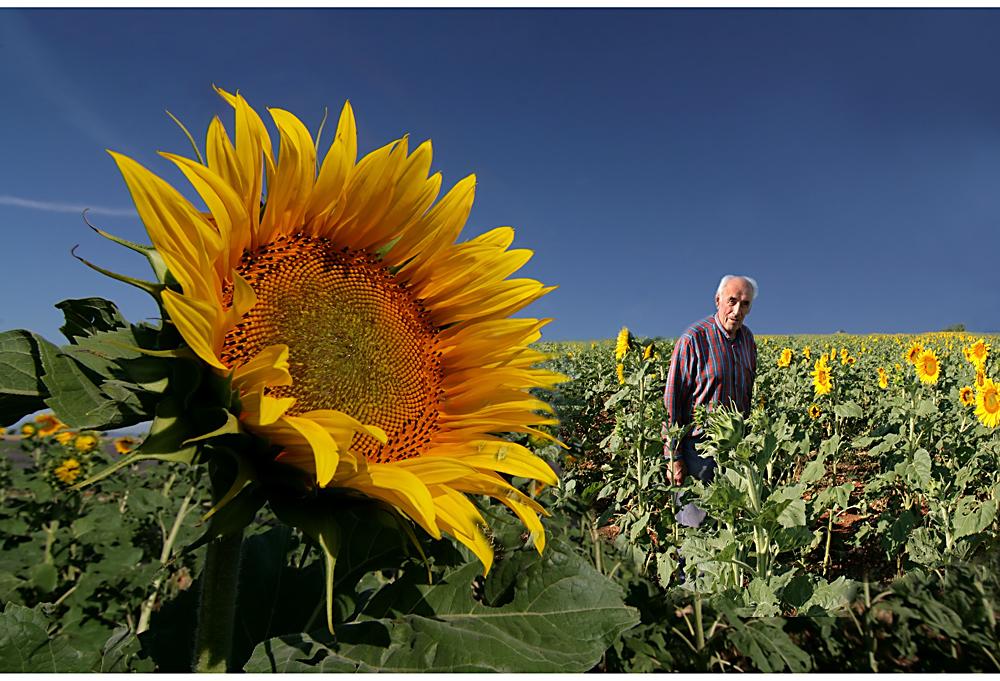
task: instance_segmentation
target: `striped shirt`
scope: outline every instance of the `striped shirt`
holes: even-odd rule
[[[740,327],[732,340],[718,321],[716,314],[693,325],[684,332],[675,345],[667,379],[664,398],[669,423],[685,425],[691,422],[695,406],[704,405],[710,409],[719,404],[727,407],[731,400],[745,417],[749,416],[753,388],[757,367],[757,348],[752,332],[745,326]],[[675,454],[681,451],[681,442],[664,443],[666,453]],[[703,429],[696,425],[688,436],[699,435]]]

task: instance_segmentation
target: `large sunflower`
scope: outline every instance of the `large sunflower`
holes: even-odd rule
[[[991,378],[985,378],[982,389],[977,390],[975,398],[976,407],[975,414],[987,428],[996,428],[1000,423],[1000,393],[997,386]]]
[[[830,372],[826,362],[821,359],[815,365],[814,371],[812,373],[814,390],[816,394],[829,394],[832,389],[832,380]]]
[[[918,377],[921,382],[933,384],[938,382],[940,374],[940,365],[937,357],[933,350],[925,350],[918,355],[913,361],[916,371]]]
[[[508,484],[500,473],[557,484],[553,470],[527,449],[495,435],[504,432],[538,433],[533,426],[556,423],[547,404],[525,392],[532,387],[550,388],[564,377],[534,367],[545,355],[528,348],[548,320],[507,318],[552,289],[530,279],[506,279],[532,256],[529,250],[509,250],[514,231],[503,227],[456,245],[474,198],[475,176],[464,179],[436,203],[441,175],[428,176],[432,151],[429,141],[410,152],[406,138],[380,148],[356,163],[357,141],[352,108],[344,105],[335,139],[320,165],[315,144],[305,126],[288,111],[269,109],[281,138],[277,160],[264,124],[242,96],[218,91],[235,109],[235,137],[232,142],[217,117],[208,128],[206,163],[166,153],[194,186],[209,211],[202,213],[175,189],[128,157],[112,152],[155,247],[179,286],[162,292],[162,303],[189,348],[218,373],[232,376],[242,409],[240,426],[282,448],[278,460],[304,470],[319,486],[365,495],[393,505],[435,537],[446,531],[471,548],[489,570],[493,553],[481,527],[486,523],[465,493],[489,495],[508,505],[528,527],[540,552],[545,542],[537,503]]]

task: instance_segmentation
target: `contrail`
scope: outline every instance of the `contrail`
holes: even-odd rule
[[[136,209],[107,208],[92,206],[82,206],[59,203],[37,201],[5,195],[0,195],[0,204],[53,212],[76,213],[81,213],[86,209],[90,214],[109,216],[137,216]]]

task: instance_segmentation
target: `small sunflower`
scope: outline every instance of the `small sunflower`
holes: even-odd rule
[[[45,413],[36,417],[35,420],[38,425],[38,430],[37,432],[39,436],[47,436],[66,428],[52,413]]]
[[[888,389],[888,379],[886,374],[883,373],[878,376],[878,384],[881,389]]]
[[[651,359],[653,347],[653,343],[649,343],[646,347],[644,351],[642,359],[647,360]]]
[[[983,369],[989,352],[990,346],[985,343],[983,339],[979,339],[970,347],[968,356],[969,360],[975,365],[977,369]]]
[[[20,431],[22,438],[31,438],[36,436],[38,430],[36,426],[30,423],[26,423],[21,426]]]
[[[54,436],[57,442],[64,445],[69,444],[77,436],[77,432],[67,430],[56,432]]]
[[[877,368],[877,373],[880,375],[885,375],[886,373],[884,368],[880,366],[880,367]]]
[[[803,350],[803,354],[804,356],[807,360],[811,359],[811,346],[806,346]]]
[[[136,442],[133,438],[125,436],[114,440],[114,445],[117,452],[122,455],[130,453],[135,448]]]
[[[818,418],[822,413],[819,407],[815,404],[810,407],[809,414],[814,419]]]
[[[975,397],[976,407],[975,414],[986,427],[995,429],[1000,422],[1000,393],[997,386],[991,378],[985,378],[982,389],[978,390]]]
[[[840,352],[840,356],[842,360],[846,360],[849,356],[849,352],[846,348],[842,348]]]
[[[924,350],[921,344],[913,341],[911,348],[906,352],[904,356],[907,361],[912,364],[916,361],[916,360]]]
[[[620,384],[624,384],[624,368],[622,363],[618,363],[616,366],[616,373]]]
[[[72,485],[80,475],[82,471],[81,463],[76,458],[68,458],[60,463],[53,471],[54,476],[62,483],[67,486]]]
[[[790,365],[792,358],[792,350],[786,347],[782,351],[777,363],[778,367],[786,367]]]
[[[532,257],[528,250],[508,250],[515,234],[507,226],[456,244],[472,206],[476,177],[466,177],[438,201],[441,175],[428,176],[432,157],[429,141],[411,151],[406,137],[357,160],[357,137],[353,109],[345,103],[332,145],[321,163],[312,137],[302,122],[286,110],[268,109],[281,137],[276,159],[265,124],[242,96],[217,90],[237,114],[233,142],[217,117],[208,128],[206,163],[164,153],[193,184],[209,212],[201,212],[176,189],[128,157],[112,152],[155,248],[178,285],[162,291],[162,305],[188,347],[220,376],[230,375],[242,409],[239,426],[282,449],[276,460],[299,468],[309,483],[386,502],[437,538],[445,531],[469,547],[489,570],[493,555],[480,512],[465,494],[489,495],[510,507],[526,525],[539,552],[545,547],[540,505],[508,484],[505,474],[559,484],[550,466],[527,449],[495,434],[508,432],[535,433],[537,425],[556,424],[548,404],[527,392],[532,388],[550,389],[565,377],[535,366],[547,356],[529,348],[548,321],[508,317],[553,289],[529,278],[507,279]]]
[[[975,399],[974,390],[971,386],[967,386],[960,389],[960,399],[961,403],[965,406],[971,406],[975,404]]]
[[[813,384],[816,394],[829,394],[832,389],[832,380],[829,369],[824,362],[821,361],[816,363],[814,371],[810,373],[813,377]]]
[[[981,389],[984,387],[986,378],[985,374],[982,370],[978,370],[976,374],[974,380],[974,385],[977,389]]]
[[[77,435],[73,442],[73,446],[78,452],[88,453],[94,450],[97,446],[99,442],[98,438],[93,433],[84,433]]]
[[[852,356],[850,356],[846,358],[846,363],[853,366],[856,362],[856,358]]]
[[[615,356],[616,360],[621,361],[627,353],[629,346],[629,332],[627,328],[623,326],[617,337],[615,351]]]
[[[933,350],[925,350],[914,360],[917,376],[921,382],[931,384],[937,383],[940,375],[940,364],[936,355]]]

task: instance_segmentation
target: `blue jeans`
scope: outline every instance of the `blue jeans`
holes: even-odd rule
[[[686,437],[681,444],[681,454],[687,466],[689,474],[702,482],[709,483],[714,479],[715,471],[717,464],[714,458],[700,455],[695,448],[696,443],[704,441],[702,436]],[[700,527],[704,522],[708,513],[698,507],[692,500],[684,505],[682,509],[676,513],[676,519],[680,524],[691,527]],[[675,505],[680,503],[680,493],[675,493]]]

